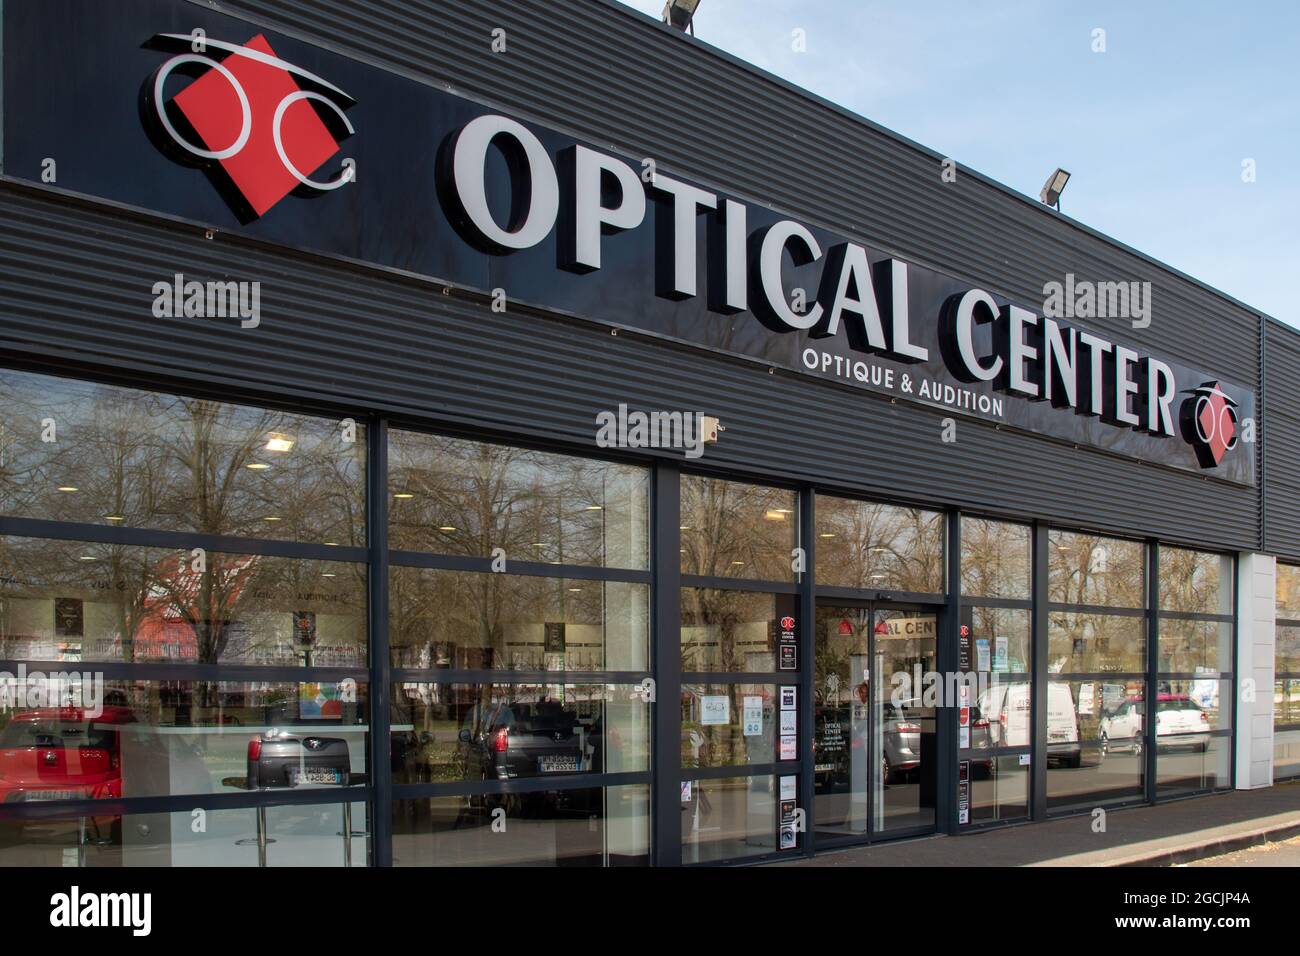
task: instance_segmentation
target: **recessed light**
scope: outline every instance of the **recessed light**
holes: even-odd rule
[[[321,575],[325,578],[336,578],[336,573],[325,572]]]
[[[258,471],[262,471],[270,469],[270,465],[266,463],[254,462],[255,463],[250,463],[246,466],[249,470]]]
[[[733,560],[730,565],[737,566],[744,566],[745,562],[738,560]]]
[[[273,433],[269,435],[265,450],[275,452],[288,452],[294,447],[295,441],[285,435]]]
[[[599,511],[603,510],[603,506],[597,505],[590,505],[585,508],[586,511]]]
[[[401,500],[408,500],[414,498],[414,495],[411,493],[395,493],[394,498]]]
[[[773,509],[766,511],[764,516],[765,520],[772,521],[785,521],[785,516],[788,512]]]
[[[337,542],[330,541],[326,541],[325,543],[324,541],[325,546],[338,546]]]
[[[442,532],[447,533],[456,532],[458,529],[452,526],[441,526],[438,530]]]
[[[94,556],[84,555],[79,557],[79,560],[85,562],[95,561],[97,560]]]
[[[268,522],[278,522],[282,520],[279,516],[267,516],[263,519]]]
[[[568,592],[575,593],[582,592],[584,588],[578,587],[572,587],[568,588]]]
[[[541,548],[546,546],[544,542],[535,542],[532,547]]]
[[[68,486],[60,486],[56,489],[60,492],[67,493],[74,493],[79,491],[79,488],[74,486]]]
[[[118,515],[106,515],[105,520],[112,522],[119,522],[125,520],[124,516]]]
[[[837,537],[836,533],[820,533],[819,536],[820,538],[827,539]]]
[[[682,531],[688,531],[693,530],[688,526],[680,526],[679,530]]]

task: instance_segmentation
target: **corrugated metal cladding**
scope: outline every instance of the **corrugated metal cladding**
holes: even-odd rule
[[[640,408],[695,408],[718,414],[729,430],[702,463],[792,480],[820,482],[864,493],[1033,516],[1228,548],[1255,546],[1256,492],[971,424],[959,425],[957,443],[941,442],[939,415],[790,374],[773,375],[744,363],[520,310],[496,315],[482,302],[444,296],[437,286],[222,237],[209,242],[196,230],[14,186],[0,189],[0,347],[108,368],[141,369],[162,388],[207,381],[245,397],[276,394],[352,414],[377,409],[432,424],[534,436],[593,447],[595,413],[623,401]],[[248,331],[208,320],[173,320],[164,336],[151,313],[153,283],[175,272],[192,277],[263,281],[263,327]]]
[[[1206,343],[1214,342],[1214,372],[1245,386],[1258,385],[1258,326],[1255,316],[1220,296],[1064,221],[1041,205],[1018,201],[984,179],[959,173],[956,183],[943,184],[939,158],[651,21],[611,0],[454,0],[224,0],[220,8],[454,89],[637,156],[653,157],[665,168],[747,197],[1002,293],[1030,304],[1043,301],[1043,284],[1071,272],[1087,280],[1141,280],[1153,282],[1154,322],[1139,332],[1120,322],[1105,331],[1196,366],[1206,364]],[[491,52],[492,30],[506,29],[508,53]]]
[[[1293,560],[1300,560],[1300,408],[1294,399],[1300,392],[1300,339],[1295,330],[1269,320],[1265,325],[1265,349],[1266,363],[1265,388],[1268,402],[1262,419],[1264,435],[1265,550]]]

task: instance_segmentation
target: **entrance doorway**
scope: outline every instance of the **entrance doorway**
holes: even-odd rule
[[[939,759],[936,732],[936,708],[927,705],[918,679],[936,669],[939,606],[837,601],[818,603],[815,622],[814,713],[814,781],[813,822],[818,846],[927,832],[935,830]]]

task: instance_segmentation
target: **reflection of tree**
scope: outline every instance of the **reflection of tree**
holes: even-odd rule
[[[962,574],[963,593],[972,596],[1021,598],[1030,597],[1031,558],[1030,529],[1026,526],[975,518],[962,517],[961,526]]]
[[[770,593],[697,588],[682,590],[681,623],[683,638],[681,645],[681,664],[683,671],[708,672],[741,672],[773,669],[775,662],[770,659],[764,667],[749,666],[744,654],[751,653],[775,654],[771,631],[775,615],[775,601]],[[752,636],[761,635],[761,651],[745,640],[745,630]]]
[[[4,513],[60,521],[359,546],[365,544],[364,431],[350,443],[338,423],[282,412],[0,370],[0,506]],[[259,591],[282,593],[289,601],[324,584],[321,562],[263,561],[208,552],[194,569],[188,550],[179,557],[154,550],[11,540],[7,544],[26,558],[7,588],[40,601],[86,593],[96,606],[112,605],[113,635],[100,635],[100,644],[117,646],[122,661],[158,655],[141,647],[151,617],[188,628],[197,659],[208,664],[222,659],[231,641],[230,625],[245,606],[248,578],[256,577]],[[340,564],[330,574],[330,592],[364,583],[364,569]],[[277,640],[273,633],[254,635],[250,647]],[[100,651],[87,650],[96,659],[106,659]],[[17,636],[6,625],[5,640]],[[289,604],[280,613],[301,609]]]
[[[644,469],[459,439],[393,431],[390,437],[392,505],[391,544],[394,548],[486,557],[501,547],[509,560],[644,568],[646,563],[645,520],[647,512],[647,475]]]
[[[941,594],[944,590],[944,516],[937,512],[819,496],[817,500],[817,565],[819,582],[852,588]]]
[[[681,526],[682,570],[686,573],[707,576],[747,578],[753,580],[787,581],[792,578],[791,552],[797,543],[796,494],[790,491],[695,476],[681,476]]]
[[[1142,543],[1079,533],[1053,532],[1049,533],[1049,600],[1058,603],[1098,607],[1071,613],[1053,613],[1051,619],[1052,659],[1068,671],[1145,671],[1145,625],[1142,617],[1113,616],[1100,608],[1144,609],[1145,605],[1145,548]]]

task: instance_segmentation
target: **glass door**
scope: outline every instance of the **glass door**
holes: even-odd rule
[[[934,689],[926,694],[926,674],[934,674],[938,627],[938,610],[923,607],[841,603],[818,605],[815,625],[814,716],[813,734],[814,784],[813,817],[819,843],[849,841],[935,828],[938,770]]]

